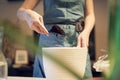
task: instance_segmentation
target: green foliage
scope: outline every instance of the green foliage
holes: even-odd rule
[[[119,63],[120,59],[120,0],[109,0],[110,5],[109,8],[110,12],[108,13],[110,13],[109,28],[109,33],[108,42],[108,46],[110,58],[111,63],[110,68],[110,72],[106,78],[106,80],[120,80],[119,73],[120,75],[120,61]]]

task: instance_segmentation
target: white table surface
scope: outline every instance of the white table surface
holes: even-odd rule
[[[6,79],[9,80],[46,80],[44,78],[40,78],[28,77],[15,77],[17,76],[13,77],[14,76],[10,77],[10,76]]]

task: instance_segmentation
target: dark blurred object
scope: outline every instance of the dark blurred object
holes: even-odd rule
[[[39,35],[37,32],[33,31],[33,37],[35,45],[38,45],[40,33]]]
[[[96,59],[95,50],[96,49],[95,46],[95,27],[94,27],[90,35],[89,44],[89,48],[88,46],[89,49],[90,59],[94,61]]]
[[[23,0],[6,0],[10,2],[11,1],[25,1]]]
[[[33,66],[32,65],[28,65],[26,66],[22,66],[19,68],[15,68],[11,66],[12,67],[8,67],[8,76],[19,76],[28,77],[32,77],[33,73],[32,75],[33,71]]]
[[[52,32],[55,33],[65,36],[65,32],[57,25],[53,25],[52,29],[48,32]]]
[[[78,22],[77,21],[75,25],[77,26],[75,28],[77,32],[82,32],[84,28],[84,18],[81,18]]]
[[[3,36],[4,29],[3,26],[0,26],[0,51],[2,48]]]

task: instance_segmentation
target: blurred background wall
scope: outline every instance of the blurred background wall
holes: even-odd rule
[[[107,52],[107,44],[108,30],[109,22],[108,24],[109,20],[109,11],[108,7],[109,3],[108,5],[108,0],[94,0],[95,10],[95,15],[96,19],[95,30],[96,28],[95,32],[96,46],[96,59],[100,56],[106,54]]]

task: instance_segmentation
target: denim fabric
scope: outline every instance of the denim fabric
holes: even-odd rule
[[[50,32],[50,36],[42,35],[41,34],[40,38],[39,42],[40,40],[39,45],[40,45],[44,47],[47,47],[45,46],[50,47],[57,47],[62,46],[67,47],[71,47],[76,45],[78,33],[75,31],[75,26],[73,25],[59,25],[61,24],[57,25],[62,29],[64,30],[65,34],[65,36],[58,34],[59,33]],[[46,25],[47,30],[50,31],[53,25]]]
[[[68,22],[74,22],[78,21],[81,17],[84,17],[84,10],[85,0],[44,0],[44,22],[47,23],[53,23]]]
[[[44,35],[40,35],[39,42],[39,46],[46,47],[71,47],[76,46],[77,40],[78,35],[79,33],[75,31],[75,26],[73,25],[58,25],[60,28],[64,30],[65,34],[65,36],[52,32],[51,31],[49,36]],[[42,55],[37,55],[35,58],[34,66],[34,70],[33,75],[35,77],[45,77],[44,72],[44,70],[42,60]],[[90,78],[92,77],[91,68],[89,55],[88,54],[87,61],[86,69],[85,73],[84,78]],[[45,25],[48,31],[50,31],[50,29],[51,29],[53,25]]]

